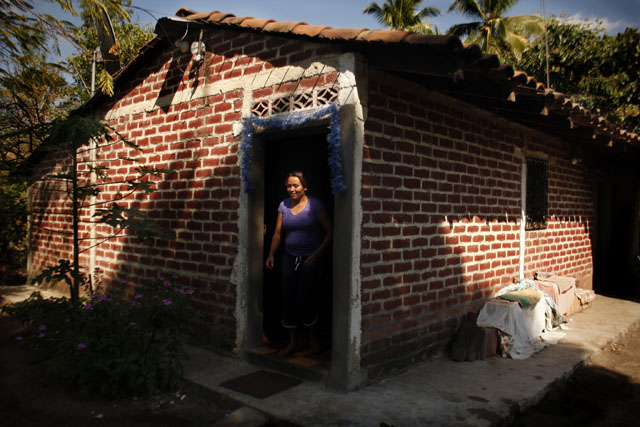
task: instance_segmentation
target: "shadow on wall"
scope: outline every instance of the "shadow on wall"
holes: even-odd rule
[[[520,254],[520,220],[516,215],[494,215],[458,217],[432,215],[431,219],[440,221],[423,227],[418,224],[429,224],[429,215],[417,211],[412,214],[393,214],[375,213],[369,219],[365,213],[363,236],[363,336],[363,365],[368,367],[370,378],[384,375],[384,371],[399,369],[428,358],[437,351],[448,349],[464,317],[469,313],[477,313],[486,301],[503,287],[511,284],[519,278]],[[566,275],[578,275],[577,265],[583,260],[588,266],[591,262],[592,242],[590,227],[580,218],[554,218],[549,221],[548,229],[527,233],[527,247],[525,278],[532,279],[535,271],[551,271]],[[384,202],[379,206],[374,200],[370,208],[384,208]]]
[[[229,31],[217,33],[205,42],[214,55],[207,54],[204,62],[197,68],[190,65],[191,55],[175,53],[169,62],[162,86],[155,100],[157,109],[140,120],[164,128],[164,140],[153,143],[153,157],[162,157],[154,164],[179,171],[174,175],[165,177],[157,184],[160,190],[145,200],[133,200],[129,207],[137,207],[150,219],[174,232],[174,241],[159,241],[151,248],[140,245],[131,237],[126,238],[113,266],[104,265],[115,273],[107,280],[122,293],[133,283],[153,277],[164,271],[169,275],[177,275],[180,286],[195,289],[193,304],[203,317],[197,321],[203,343],[231,350],[235,344],[236,323],[235,312],[237,291],[230,280],[238,248],[238,214],[241,185],[238,158],[239,137],[232,136],[232,124],[240,121],[243,97],[241,89],[192,100],[177,101],[178,93],[183,90],[193,95],[200,85],[240,76],[246,76],[287,64],[288,58],[278,58],[278,48],[251,53],[251,58],[243,55],[244,46],[257,50],[250,42],[257,40],[264,44],[264,36]],[[277,87],[281,91],[298,89],[298,84],[288,82]],[[131,82],[132,88],[142,83],[144,75]],[[302,43],[293,40],[292,46],[303,51]]]

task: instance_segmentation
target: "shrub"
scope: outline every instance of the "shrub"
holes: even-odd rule
[[[97,393],[117,397],[136,395],[148,395],[158,389],[173,386],[182,373],[180,357],[185,356],[184,344],[190,331],[186,321],[192,314],[189,303],[192,290],[180,288],[170,281],[162,277],[136,289],[131,300],[115,299],[107,295],[92,295],[88,298],[82,298],[80,306],[74,307],[67,298],[43,299],[39,292],[35,292],[26,300],[3,308],[4,312],[22,321],[25,326],[24,333],[16,339],[44,351],[47,356],[58,356],[63,366],[62,374],[83,393]]]

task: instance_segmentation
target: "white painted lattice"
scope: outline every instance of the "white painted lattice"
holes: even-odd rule
[[[323,106],[335,101],[338,96],[338,88],[321,88],[315,89],[311,92],[305,92],[282,97],[263,100],[255,103],[252,108],[252,114],[258,117],[267,117],[275,114],[284,113],[302,110],[310,108]]]

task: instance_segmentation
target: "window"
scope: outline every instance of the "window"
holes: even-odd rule
[[[535,158],[527,158],[526,201],[526,229],[531,230],[546,229],[548,202],[548,164],[546,160]]]

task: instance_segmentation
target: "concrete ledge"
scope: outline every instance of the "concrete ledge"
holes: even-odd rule
[[[358,390],[346,393],[330,389],[321,382],[308,381],[265,399],[258,399],[220,387],[221,382],[259,369],[243,361],[222,356],[189,346],[191,361],[185,365],[185,378],[210,390],[267,415],[272,420],[282,420],[291,425],[314,426],[363,425],[379,426],[381,422],[405,426],[441,426],[462,425],[489,426],[505,424],[518,413],[539,402],[551,388],[563,381],[605,347],[640,324],[640,304],[598,295],[591,308],[575,315],[566,332],[566,336],[556,345],[549,346],[525,360],[516,360],[493,357],[483,361],[455,362],[441,356],[411,368],[397,376]]]

